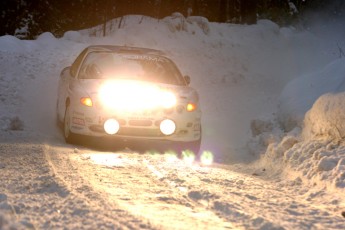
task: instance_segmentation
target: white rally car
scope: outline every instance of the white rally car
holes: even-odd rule
[[[189,86],[190,79],[187,75],[183,77],[175,64],[160,51],[151,49],[121,46],[96,45],[85,48],[71,66],[62,70],[59,82],[57,106],[57,120],[62,124],[65,141],[72,144],[77,136],[111,136],[116,141],[153,141],[166,144],[180,150],[187,149],[198,152],[200,147],[201,139],[201,111],[199,105],[199,98],[197,92]]]

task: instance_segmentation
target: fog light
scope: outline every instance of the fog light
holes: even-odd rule
[[[113,119],[109,119],[105,121],[104,125],[104,129],[106,133],[111,135],[115,134],[119,131],[120,125],[119,127],[119,122],[117,120]]]
[[[176,129],[176,125],[175,122],[169,119],[167,119],[163,120],[160,124],[160,128],[161,132],[165,135],[170,135],[174,133]]]

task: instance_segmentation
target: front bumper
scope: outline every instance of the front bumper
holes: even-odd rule
[[[127,140],[147,140],[171,142],[191,142],[201,140],[201,112],[198,110],[192,112],[171,110],[158,110],[146,112],[134,113],[126,113],[119,111],[104,111],[90,107],[81,106],[71,107],[71,131],[74,133],[89,136],[101,137],[106,136],[126,141]],[[165,119],[172,119],[176,124],[176,131],[170,135],[164,135],[159,129],[160,122]],[[107,134],[104,129],[104,122],[111,118],[115,119],[119,122],[120,126],[118,133],[111,135]]]

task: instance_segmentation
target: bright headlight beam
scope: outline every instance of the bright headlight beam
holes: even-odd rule
[[[110,109],[114,109],[131,110],[129,111],[138,110],[151,109],[157,107],[170,108],[176,105],[176,97],[171,91],[163,90],[156,86],[150,84],[138,82],[126,81],[115,81],[106,83],[99,89],[99,96],[101,103],[105,106]]]
[[[166,108],[168,108],[166,109],[171,108],[176,105],[177,99],[176,101],[176,97],[172,92],[166,91],[162,91],[161,95],[162,107]]]

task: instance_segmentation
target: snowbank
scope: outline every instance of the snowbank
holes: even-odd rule
[[[281,124],[286,130],[290,130],[297,126],[302,127],[304,116],[318,98],[325,93],[345,91],[345,58],[341,58],[332,62],[325,67],[321,67],[319,71],[302,76],[291,81],[284,89],[279,99],[278,119]]]
[[[256,125],[252,126],[253,134],[257,135],[249,145],[253,152],[255,147],[261,146],[261,153],[264,152],[260,160],[262,167],[269,168],[274,172],[278,171],[295,180],[300,180],[312,186],[317,186],[331,190],[345,188],[345,146],[342,141],[345,136],[345,92],[345,59],[339,59],[332,62],[318,72],[295,79],[288,84],[283,91],[280,97],[278,119],[286,130],[294,129],[288,133],[278,132],[272,128],[267,132],[264,127]]]
[[[325,94],[320,97],[314,104],[310,111],[306,115],[304,121],[304,125],[303,134],[306,139],[314,139],[320,137],[330,140],[342,140],[345,136],[345,92],[336,94]],[[345,78],[345,71],[344,73],[344,80]]]
[[[17,38],[13,36],[7,35],[0,37],[1,51],[21,52],[25,49],[25,47],[22,41]]]
[[[313,140],[315,141],[306,141],[298,143],[284,153],[283,160],[288,166],[285,171],[288,175],[303,179],[307,185],[308,184],[315,186],[325,187],[331,190],[338,189],[345,190],[345,146],[339,146],[338,144],[331,141]]]
[[[345,189],[345,146],[331,140],[303,140],[296,130],[285,135],[281,140],[270,143],[265,152],[260,158],[259,163],[256,165],[268,171],[272,175],[281,174],[293,181],[301,181],[309,187],[316,187],[320,189],[326,189],[330,191]]]

